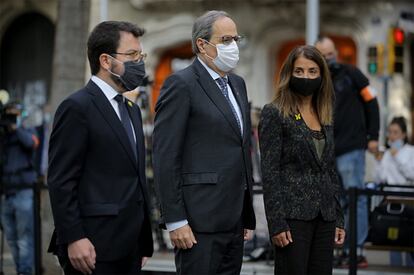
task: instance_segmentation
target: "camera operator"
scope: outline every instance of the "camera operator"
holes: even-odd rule
[[[3,135],[1,138],[2,144],[1,158],[2,160],[2,175],[1,179],[2,193],[2,205],[1,217],[3,230],[12,253],[18,275],[31,275],[32,271],[34,255],[34,233],[33,210],[33,187],[36,181],[37,175],[32,163],[33,153],[40,143],[33,130],[27,129],[21,125],[22,117],[22,110],[21,105],[13,103],[5,106],[1,118],[1,124]]]

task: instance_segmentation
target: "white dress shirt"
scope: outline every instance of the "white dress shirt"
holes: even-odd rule
[[[115,98],[119,93],[116,91],[108,84],[105,81],[94,75],[90,79],[99,87],[110,103],[118,117],[121,121],[121,118],[118,103],[115,99]],[[135,142],[136,142],[136,140],[135,131],[133,130],[133,134]],[[134,127],[131,120],[130,119],[131,126],[134,130]],[[124,100],[125,102],[125,97]]]
[[[234,108],[238,117],[240,122],[241,131],[243,134],[243,120],[240,108],[230,86],[227,81],[227,85],[228,93],[230,101]],[[166,223],[166,226],[168,231],[172,231],[182,227],[189,223],[188,222],[187,220],[183,220],[179,221],[170,223]],[[198,57],[197,57],[200,62],[208,72],[212,78],[219,88],[220,90],[220,86],[217,82],[216,79],[221,77],[220,75],[209,67]]]

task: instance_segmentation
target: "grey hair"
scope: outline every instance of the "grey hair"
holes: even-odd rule
[[[200,53],[196,43],[198,38],[201,38],[206,40],[209,41],[211,37],[212,33],[212,27],[215,22],[219,19],[225,17],[226,17],[230,18],[229,14],[223,11],[212,10],[205,13],[202,16],[198,17],[194,23],[192,31],[192,49],[194,54]]]

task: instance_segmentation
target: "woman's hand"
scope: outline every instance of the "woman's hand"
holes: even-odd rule
[[[247,241],[252,239],[253,234],[253,230],[245,229],[244,230],[244,241]]]
[[[394,157],[397,155],[398,151],[399,150],[395,148],[391,148],[390,151],[391,155]]]
[[[379,151],[374,155],[376,160],[379,161],[381,161],[383,157],[384,153],[384,152]]]
[[[338,245],[342,245],[344,243],[345,237],[346,234],[344,229],[336,227],[335,238],[335,244]]]
[[[287,246],[289,243],[293,243],[293,240],[290,231],[285,231],[273,236],[272,239],[272,243],[277,246],[282,248],[283,247]]]

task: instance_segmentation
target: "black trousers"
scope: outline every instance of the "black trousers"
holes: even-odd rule
[[[208,233],[200,233],[194,232],[197,243],[190,249],[175,249],[175,262],[177,271],[177,275],[201,275],[224,274],[234,275],[235,274],[240,274],[242,262],[244,242],[244,230],[241,221],[233,230],[228,232]]]
[[[287,274],[291,275],[296,274],[313,274],[317,275],[328,274],[332,274],[333,249],[334,245],[335,229],[335,222],[325,222],[320,215],[318,217],[310,221],[292,220],[287,221],[291,230],[293,242],[283,248],[277,247],[275,249],[275,267],[274,274]]]

